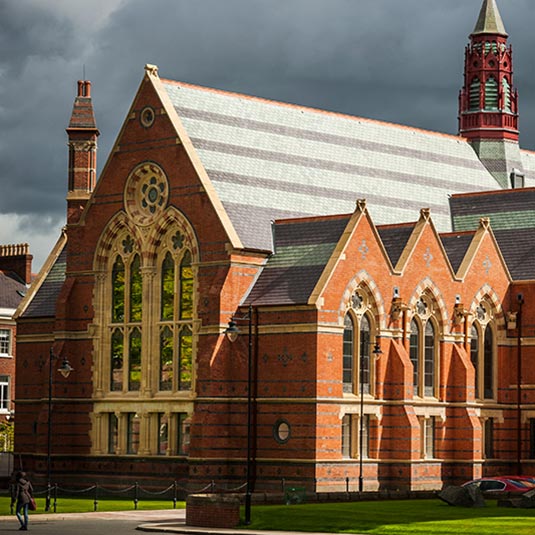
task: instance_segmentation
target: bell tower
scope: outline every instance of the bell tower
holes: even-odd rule
[[[518,143],[519,136],[518,125],[518,94],[513,84],[513,65],[512,48],[507,43],[508,36],[495,0],[484,0],[477,22],[465,51],[464,85],[460,92],[459,101],[459,133],[469,141],[482,163],[495,178],[503,189],[518,186],[518,176],[523,176],[521,158]]]
[[[67,224],[73,224],[78,222],[86,203],[95,187],[96,179],[97,138],[100,133],[97,128],[93,110],[91,95],[91,82],[84,80],[78,82],[78,92],[74,102],[71,118],[67,129],[69,153],[67,208]]]
[[[484,0],[476,26],[470,37],[470,44],[466,47],[464,84],[460,96],[459,133],[469,139],[509,139],[518,141],[517,91],[513,87],[512,49],[507,43],[507,34],[499,12],[495,0]]]

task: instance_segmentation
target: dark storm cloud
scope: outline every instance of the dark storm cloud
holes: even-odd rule
[[[99,142],[99,168],[102,167],[141,80],[145,63],[158,64],[161,76],[193,83],[455,134],[457,127],[457,100],[462,81],[464,49],[477,18],[483,0],[124,0],[99,29],[72,18],[74,0],[0,0],[0,176],[9,195],[0,195],[0,212],[27,215],[26,224],[37,216],[51,222],[64,218],[67,156],[65,128],[71,112],[76,80],[82,76],[82,64],[92,82],[96,116],[101,135]],[[534,65],[531,56],[533,41],[531,28],[533,0],[497,0],[515,52],[515,82],[520,92],[522,146],[535,147]],[[96,5],[97,0],[86,0],[80,6]]]

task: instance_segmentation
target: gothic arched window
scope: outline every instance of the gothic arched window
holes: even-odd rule
[[[420,324],[413,318],[411,322],[410,341],[410,359],[413,365],[413,387],[414,395],[419,396],[421,395],[420,388],[420,379],[419,381],[420,373],[419,359],[420,351],[420,342],[421,338],[420,333]]]
[[[470,351],[471,361],[475,371],[475,395],[477,399],[494,399],[495,395],[495,370],[496,352],[495,331],[493,327],[492,317],[490,313],[490,307],[485,303],[481,303],[476,310],[476,318],[471,329],[471,344]]]
[[[420,397],[438,397],[437,387],[438,383],[437,378],[437,374],[439,358],[439,346],[437,338],[437,322],[433,310],[433,301],[427,296],[422,296],[415,305],[415,316],[412,318],[410,326],[409,349],[409,357],[413,366],[413,395]]]
[[[353,384],[354,374],[354,328],[353,319],[350,314],[346,314],[344,321],[343,344],[343,391],[349,393],[353,392],[354,388]]]
[[[475,374],[474,375],[475,393],[475,397],[477,398],[481,397],[479,388],[480,376],[479,351],[479,331],[477,325],[472,325],[471,330],[471,339],[470,356],[472,364],[474,367]]]
[[[344,392],[359,394],[362,385],[362,392],[366,394],[372,394],[372,371],[371,352],[370,352],[372,336],[371,335],[371,322],[367,313],[359,318],[354,318],[348,313],[345,318],[344,323],[343,348],[343,386]],[[358,324],[358,339],[355,339],[355,324]]]

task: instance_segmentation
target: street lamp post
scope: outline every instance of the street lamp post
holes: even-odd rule
[[[359,468],[358,487],[359,493],[363,493],[363,433],[364,425],[363,427],[364,411],[364,392],[363,369],[364,358],[360,354],[359,372],[360,394],[360,404],[359,427]],[[377,360],[382,353],[377,338],[372,353]]]
[[[248,313],[244,316],[240,318],[235,318],[238,320],[248,320],[248,352],[247,365],[248,369],[247,380],[247,442],[246,465],[246,483],[245,506],[245,524],[249,525],[251,521],[252,480],[252,468],[253,464],[252,453],[252,446],[253,442],[252,431],[252,427],[253,399],[252,395],[253,375],[253,364],[252,360],[253,350],[252,323],[253,310],[251,305],[249,305]],[[233,342],[236,340],[240,332],[235,320],[231,319],[225,332],[229,340]]]
[[[522,423],[521,414],[521,405],[522,401],[521,396],[522,374],[522,310],[524,302],[523,295],[521,293],[517,295],[518,306],[517,319],[517,462],[516,475],[522,475],[521,448],[521,427]]]
[[[60,358],[53,354],[53,347],[50,348],[49,369],[48,396],[48,413],[47,436],[47,491],[45,505],[45,511],[50,511],[51,495],[51,440],[52,418],[52,388],[53,382],[52,365],[52,361]],[[63,360],[62,364],[57,371],[65,378],[67,378],[73,370],[66,356]]]

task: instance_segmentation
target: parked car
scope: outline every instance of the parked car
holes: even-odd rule
[[[488,492],[497,493],[501,492],[522,493],[535,489],[535,476],[496,476],[494,477],[487,477],[474,480],[465,483],[461,486],[476,486],[483,492]]]

